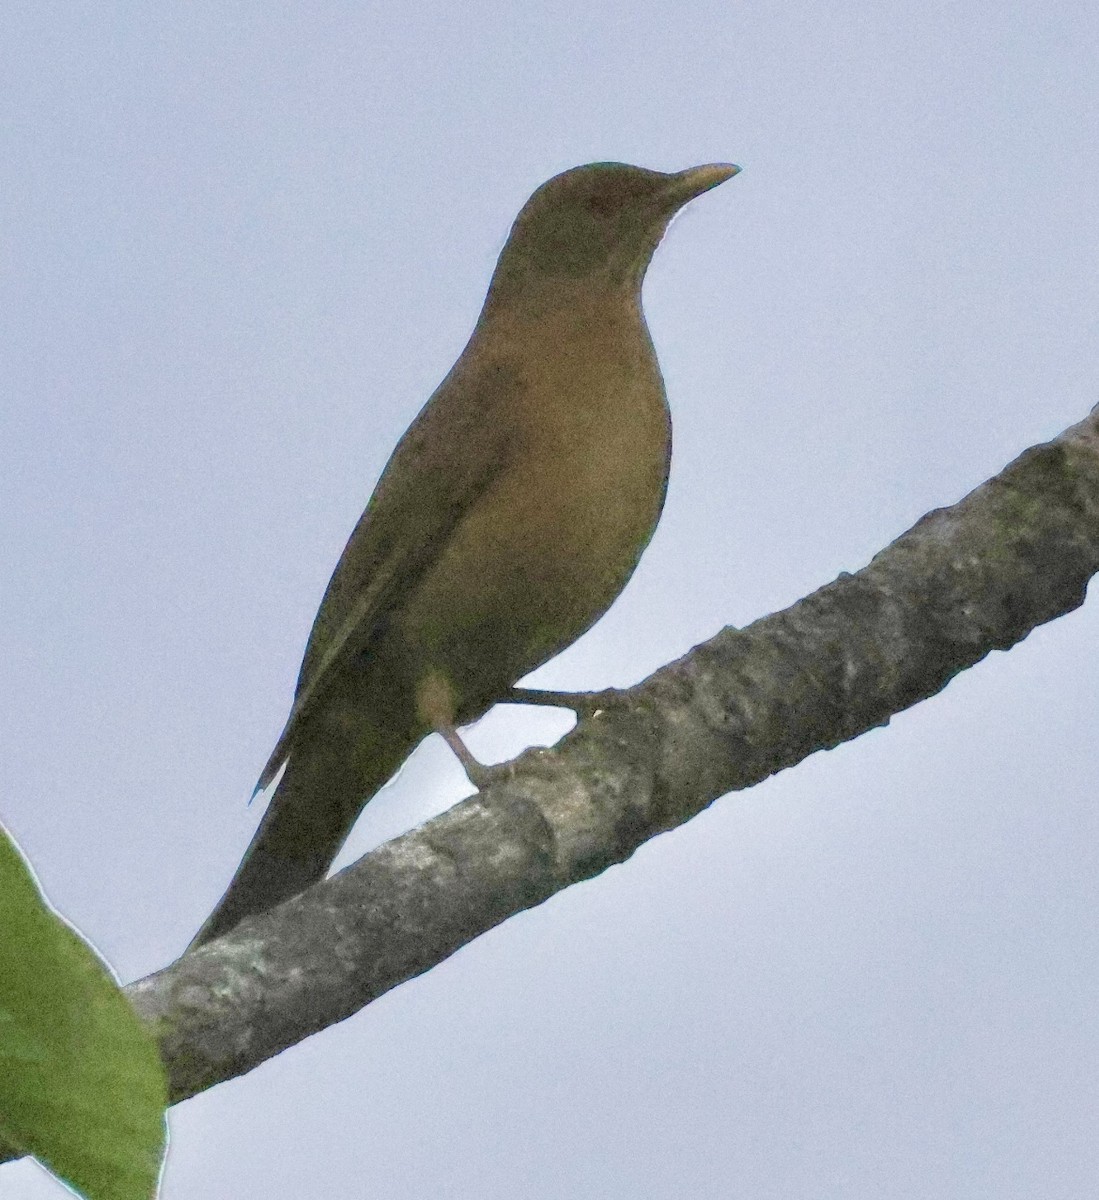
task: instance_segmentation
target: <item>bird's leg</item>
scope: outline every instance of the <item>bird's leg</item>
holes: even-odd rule
[[[480,792],[500,774],[500,767],[482,763],[476,758],[465,744],[455,727],[449,724],[437,724],[435,730],[443,739],[456,756],[470,781]]]
[[[504,699],[504,703],[560,707],[573,710],[578,716],[591,716],[599,711],[613,707],[621,703],[622,691],[611,688],[593,692],[572,692],[512,687]]]
[[[433,730],[441,736],[458,759],[471,783],[480,791],[506,772],[506,768],[482,763],[473,755],[460,736],[455,725],[456,705],[453,689],[447,677],[440,670],[432,669],[425,672],[417,685],[416,700],[418,714]]]

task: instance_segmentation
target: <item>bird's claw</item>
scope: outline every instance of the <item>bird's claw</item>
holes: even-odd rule
[[[580,716],[590,717],[601,711],[621,705],[623,693],[620,689],[610,688],[592,692],[571,692],[542,689],[512,688],[506,700],[510,703],[568,708]]]
[[[468,778],[479,793],[488,789],[491,785],[509,780],[514,776],[514,764],[510,762],[494,764],[485,764],[473,759],[462,764]]]
[[[479,761],[467,747],[455,728],[449,725],[441,725],[437,730],[457,757],[468,779],[478,791],[483,791],[492,784],[513,775],[513,764],[509,762],[498,764],[485,764]]]

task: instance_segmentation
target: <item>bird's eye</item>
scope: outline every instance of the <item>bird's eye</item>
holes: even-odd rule
[[[587,207],[595,216],[603,218],[611,215],[615,210],[617,206],[615,199],[612,195],[605,193],[594,193],[587,198]]]

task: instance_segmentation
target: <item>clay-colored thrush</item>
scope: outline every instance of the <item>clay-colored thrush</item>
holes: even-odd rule
[[[430,731],[443,733],[477,781],[476,766],[455,732],[507,698],[515,682],[573,642],[603,614],[624,587],[654,531],[665,496],[670,456],[670,422],[663,383],[641,308],[642,278],[671,217],[684,204],[736,174],[738,167],[718,163],[669,174],[611,162],[568,170],[543,184],[522,208],[503,248],[478,322],[466,349],[398,444],[339,561],[311,630],[290,716],[256,787],[263,788],[287,764],[264,818],[228,890],[194,941],[202,943],[305,889],[325,874],[361,810]]]

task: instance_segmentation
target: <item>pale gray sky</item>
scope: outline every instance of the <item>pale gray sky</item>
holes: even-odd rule
[[[131,979],[178,955],[228,880],[258,818],[246,799],[285,717],[305,637],[329,573],[392,445],[463,346],[511,218],[536,184],[569,165],[610,158],[668,170],[719,159],[742,163],[742,175],[697,202],[674,224],[649,273],[645,302],[671,397],[677,443],[664,521],[633,582],[606,620],[536,678],[547,685],[593,687],[633,681],[728,623],[743,624],[858,566],[931,507],[951,503],[1033,442],[1052,436],[1099,401],[1099,10],[1091,3],[579,4],[12,3],[0,14],[2,112],[0,541],[3,581],[0,817],[22,843],[52,901]],[[984,663],[887,727],[715,806],[614,869],[487,935],[429,974],[254,1072],[174,1109],[165,1199],[347,1197],[560,1200],[1033,1200],[1080,1200],[1099,1181],[1099,816],[1096,809],[1099,615],[1093,603]],[[347,857],[451,804],[466,789],[446,749],[429,741],[360,822]],[[513,709],[490,716],[470,740],[488,758],[557,736],[568,717]],[[62,1193],[30,1163],[0,1169],[0,1195],[36,1200]]]

